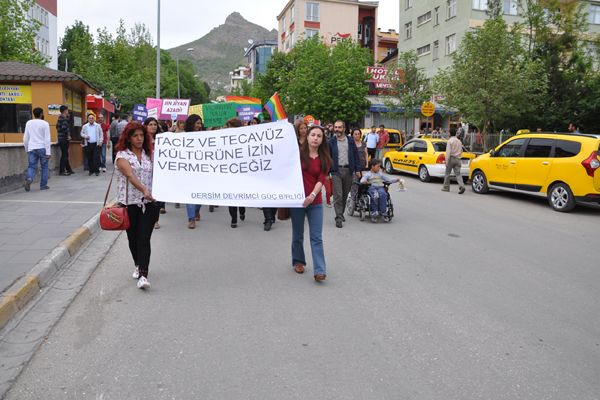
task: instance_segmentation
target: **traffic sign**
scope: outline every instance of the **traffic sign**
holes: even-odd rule
[[[435,112],[435,104],[431,102],[427,101],[428,102],[423,102],[421,106],[421,112],[425,117],[429,117],[433,115]]]

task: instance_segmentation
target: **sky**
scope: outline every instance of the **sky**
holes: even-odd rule
[[[277,28],[277,16],[289,0],[220,0],[216,2],[205,0],[161,0],[161,48],[168,49],[199,39],[211,30],[224,22],[227,16],[236,10],[247,20],[271,30]],[[58,0],[58,16],[57,20],[59,41],[64,34],[66,28],[78,20],[89,26],[91,33],[95,35],[98,28],[106,27],[110,33],[114,35],[120,19],[124,20],[127,28],[137,22],[144,23],[149,29],[156,43],[157,15],[157,1],[145,0]],[[378,25],[384,31],[391,29],[398,31],[399,17],[399,0],[379,0]],[[211,6],[218,2],[218,6]]]

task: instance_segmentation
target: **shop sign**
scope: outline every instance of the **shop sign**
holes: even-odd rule
[[[66,89],[64,93],[64,99],[65,99],[64,103],[72,112],[73,108],[73,102],[72,91],[68,89]]]
[[[31,86],[25,85],[0,85],[0,103],[23,104],[32,104]]]
[[[328,39],[328,44],[333,46],[338,44],[339,43],[344,42],[348,42],[352,41],[351,33],[345,33],[343,34],[338,32],[334,34],[330,33]]]
[[[388,69],[384,67],[370,66],[366,67],[366,73],[372,77],[368,79],[365,82],[381,83],[389,82]],[[404,71],[400,69],[396,69],[392,77],[392,80],[404,80]]]
[[[431,102],[427,101],[428,102],[423,102],[421,106],[421,112],[425,117],[429,117],[433,115],[435,112],[435,104]]]
[[[49,104],[48,107],[48,115],[52,115],[56,116],[60,115],[60,109],[61,105],[59,104]]]

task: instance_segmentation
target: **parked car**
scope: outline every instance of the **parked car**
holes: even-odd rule
[[[393,150],[398,147],[403,145],[403,141],[402,136],[399,130],[390,128],[385,128],[389,135],[389,142],[384,148],[382,153],[384,155],[389,151]],[[363,141],[366,135],[372,130],[367,128],[361,128],[362,136]]]
[[[403,172],[417,175],[422,182],[428,182],[432,177],[443,178],[445,174],[445,157],[446,147],[448,140],[439,138],[433,138],[425,136],[409,140],[405,145],[385,154],[383,162],[386,173]],[[469,175],[469,165],[471,160],[475,158],[476,154],[468,152],[463,146],[463,152],[461,155],[461,174],[466,180]]]
[[[556,211],[565,212],[571,211],[578,202],[593,202],[600,203],[600,160],[599,156],[600,146],[600,136],[583,134],[539,133],[526,132],[510,138],[488,153],[481,155],[471,162],[470,170],[473,192],[481,194],[487,193],[489,189],[506,190],[546,197],[551,207]]]

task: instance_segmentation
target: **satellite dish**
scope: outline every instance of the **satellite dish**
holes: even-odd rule
[[[252,39],[248,39],[248,42],[251,46],[254,42]]]

